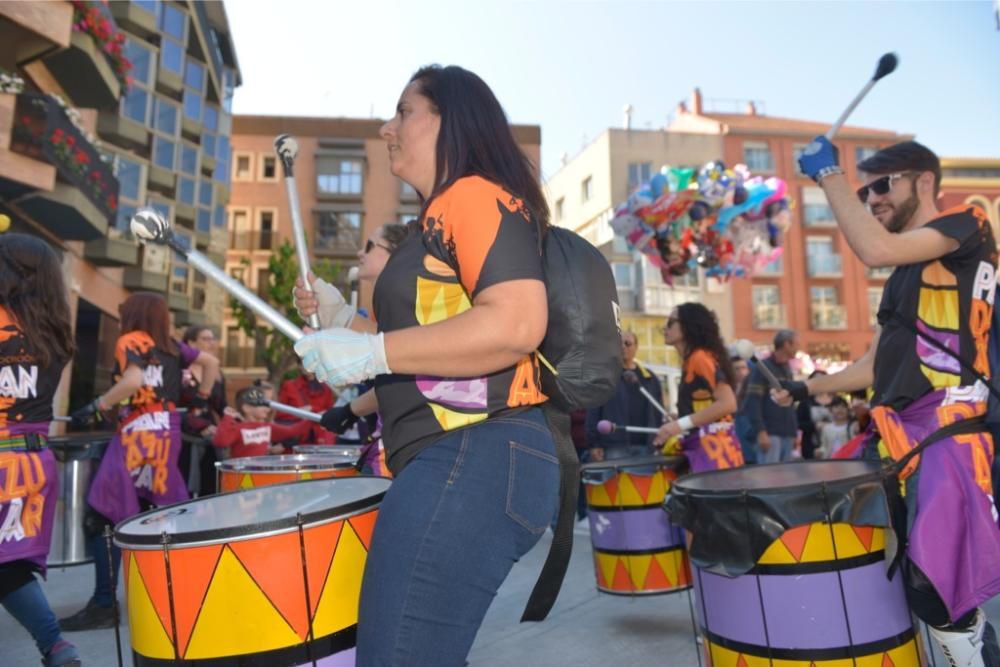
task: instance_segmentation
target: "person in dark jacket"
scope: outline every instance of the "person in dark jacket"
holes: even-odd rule
[[[658,428],[663,422],[663,415],[639,389],[643,389],[662,406],[662,391],[660,383],[656,376],[636,360],[637,338],[632,331],[623,331],[621,336],[623,355],[623,368],[614,397],[604,405],[587,411],[586,427],[587,439],[592,461],[610,460],[640,456],[652,453],[653,434],[629,433],[620,428],[609,434],[598,433],[597,426],[600,421],[606,420],[620,426],[636,426]]]
[[[757,454],[756,459],[758,463],[774,463],[790,460],[797,435],[798,425],[794,406],[783,407],[774,402],[769,395],[770,385],[758,365],[764,363],[779,380],[790,381],[794,379],[788,363],[795,357],[799,347],[798,337],[793,330],[781,330],[774,337],[774,353],[754,366],[748,379],[747,397],[742,410],[749,417],[757,444]]]

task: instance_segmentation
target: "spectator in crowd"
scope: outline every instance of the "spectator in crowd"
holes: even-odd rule
[[[792,455],[798,427],[794,406],[782,407],[769,398],[770,385],[761,369],[755,365],[748,379],[747,397],[744,406],[744,412],[751,421],[751,429],[756,439],[757,463],[774,463],[789,460]],[[774,338],[774,353],[766,359],[759,360],[757,364],[763,364],[780,380],[792,381],[793,375],[789,364],[799,350],[798,336],[794,331],[785,329],[778,332]]]

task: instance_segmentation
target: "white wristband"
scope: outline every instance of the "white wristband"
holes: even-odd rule
[[[690,415],[686,415],[678,420],[678,425],[682,432],[686,432],[696,428]]]

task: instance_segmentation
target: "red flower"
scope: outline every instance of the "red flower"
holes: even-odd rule
[[[90,160],[89,156],[82,150],[78,149],[77,150],[74,155],[76,162],[83,165],[89,164]]]
[[[75,137],[74,137],[70,135],[65,138],[65,143],[68,147],[72,147],[75,146],[76,140],[75,142]]]

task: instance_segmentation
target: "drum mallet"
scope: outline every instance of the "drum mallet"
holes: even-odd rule
[[[312,291],[312,286],[309,281],[310,265],[299,204],[299,200],[293,171],[294,161],[298,151],[297,141],[291,136],[287,134],[280,134],[274,140],[275,151],[282,164],[287,194],[291,213],[294,243],[296,248],[300,276],[306,290]],[[318,312],[309,316],[307,320],[309,326],[316,330],[321,328]]]
[[[615,424],[607,420],[602,420],[597,423],[597,429],[600,434],[607,435],[617,431],[623,431],[631,433],[639,433],[654,434],[658,432],[658,428],[633,426]]]
[[[350,287],[350,306],[356,310],[357,310],[358,295],[358,284],[359,268],[356,266],[349,268],[348,275],[348,279]]]
[[[268,401],[267,404],[273,410],[301,418],[310,422],[320,423],[322,416],[314,412],[274,401]]]
[[[755,349],[752,342],[746,339],[741,339],[736,344],[736,351],[741,358],[754,361],[757,366],[773,390],[780,391],[784,389],[780,381],[763,361],[758,359],[755,354]]]
[[[627,370],[623,372],[623,377],[628,384],[637,385],[639,391],[649,402],[664,418],[670,418],[664,407],[655,399],[641,383],[637,374],[631,370]]]
[[[827,132],[825,136],[827,140],[832,141],[837,133],[850,115],[879,80],[892,73],[898,65],[898,58],[895,53],[890,53],[883,54],[877,64],[876,70],[874,74]],[[806,152],[810,151],[807,147]]]
[[[133,216],[130,222],[130,230],[142,243],[154,243],[168,246],[187,261],[189,265],[217,283],[231,295],[280,331],[295,343],[305,335],[302,330],[238,281],[230,276],[217,266],[207,257],[195,249],[189,249],[174,236],[170,223],[157,211],[151,208],[140,208]]]

